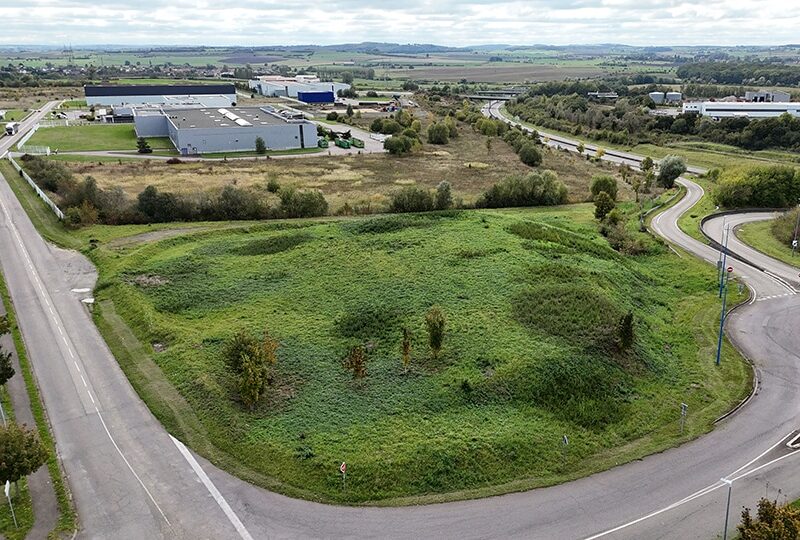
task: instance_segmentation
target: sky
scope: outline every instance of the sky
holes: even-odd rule
[[[800,10],[789,8],[796,0],[529,0],[522,1],[488,0],[309,0],[299,1],[247,0],[29,0],[0,0],[0,45],[70,45],[103,44],[136,45],[273,45],[353,43],[365,41],[436,44],[454,46],[504,43],[513,45],[615,43],[635,45],[775,45],[800,42]]]

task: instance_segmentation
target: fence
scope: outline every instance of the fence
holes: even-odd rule
[[[26,145],[22,146],[18,146],[18,151],[25,154],[50,155],[50,147],[46,146],[37,146]]]
[[[18,165],[14,159],[9,156],[8,159],[14,168],[30,185],[41,199],[49,206],[59,219],[64,220],[64,214],[57,206],[35,183],[25,171]]]
[[[18,141],[17,146],[20,147],[24,146],[27,141],[33,136],[38,129],[39,129],[40,125],[41,124],[37,123],[26,134]]]

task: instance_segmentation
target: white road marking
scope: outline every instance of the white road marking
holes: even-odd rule
[[[218,504],[243,540],[254,540],[239,518],[196,460],[188,450],[183,443],[170,435],[173,442]]]
[[[585,540],[594,540],[614,533],[676,508],[727,485],[721,480],[701,489],[683,499],[651,513],[629,522],[586,538]],[[726,478],[732,482],[746,477],[764,468],[780,461],[799,452],[800,450],[796,450],[772,460],[752,470],[746,472],[734,478],[729,478],[750,466],[785,441],[793,432],[788,434],[776,443],[753,459],[738,469],[729,474]]]

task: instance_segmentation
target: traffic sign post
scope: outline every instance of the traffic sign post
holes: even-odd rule
[[[346,471],[347,467],[346,462],[342,462],[339,468],[340,471],[342,475],[343,487],[344,490],[346,486]]]
[[[4,492],[9,504],[15,528],[19,528],[18,525],[15,514],[10,494],[10,481],[7,480],[4,487]]]
[[[685,403],[681,403],[681,410],[680,427],[680,431],[681,435],[683,434],[684,430],[685,422],[687,414],[688,409],[688,405]]]

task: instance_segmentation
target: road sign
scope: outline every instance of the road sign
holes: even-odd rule
[[[798,239],[797,241],[796,239],[792,241],[792,246],[793,248],[797,248],[798,246]]]
[[[727,272],[730,273],[733,271],[733,267],[732,266],[728,266],[727,268]]]
[[[346,462],[342,462],[339,468],[339,469],[342,474],[346,474],[346,469],[347,467]]]
[[[682,416],[686,416],[688,408],[688,405],[685,403],[681,403],[681,414]]]
[[[9,498],[10,490],[10,481],[7,480],[5,484],[4,491],[6,497]]]
[[[565,435],[563,435],[562,441],[565,446],[568,445],[569,441],[567,436]]]

